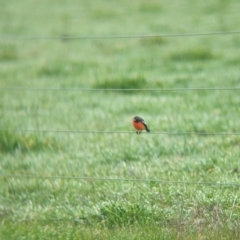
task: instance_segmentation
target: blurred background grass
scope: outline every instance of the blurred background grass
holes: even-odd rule
[[[163,184],[152,181],[94,181],[94,178],[153,179],[168,181],[239,183],[239,136],[180,136],[145,134],[138,136],[132,131],[131,120],[133,116],[140,115],[146,120],[152,132],[176,132],[180,131],[209,132],[239,132],[240,97],[238,91],[139,92],[123,92],[129,88],[193,88],[240,87],[239,34],[182,37],[80,40],[71,40],[66,37],[91,36],[122,36],[222,32],[238,30],[240,20],[238,16],[239,2],[235,0],[225,1],[212,0],[207,2],[185,1],[162,2],[137,0],[131,2],[123,0],[119,1],[33,1],[23,0],[19,2],[0,0],[0,87],[45,88],[58,88],[62,91],[12,91],[0,89],[0,170],[1,176],[0,201],[1,239],[175,239],[235,239],[239,238],[239,212],[238,185]],[[5,129],[77,130],[96,131],[129,131],[129,134],[111,134],[1,131]],[[124,90],[119,92],[109,91],[65,91],[66,88],[119,88]],[[83,181],[71,177],[91,177]],[[13,176],[36,176],[29,178]],[[56,176],[70,177],[62,179]]]

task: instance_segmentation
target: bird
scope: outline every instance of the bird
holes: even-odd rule
[[[135,129],[137,130],[136,133],[136,134],[140,134],[142,132],[140,131],[147,130],[145,131],[150,132],[150,130],[147,126],[146,122],[140,117],[139,116],[135,116],[132,120],[132,124]]]

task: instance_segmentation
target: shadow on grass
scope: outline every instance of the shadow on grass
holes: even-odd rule
[[[141,77],[137,77],[133,78],[121,77],[123,78],[111,79],[106,79],[95,83],[92,87],[96,89],[110,89],[108,90],[115,89],[119,89],[119,92],[124,93],[136,93],[136,91],[131,91],[131,89],[140,89],[144,88],[146,86],[146,82],[145,78]],[[129,91],[125,91],[125,90],[130,89]],[[122,89],[123,91],[121,91]]]
[[[162,12],[163,8],[161,4],[158,2],[155,3],[150,1],[145,1],[147,2],[143,2],[139,5],[138,10],[142,13],[147,13],[154,14]]]
[[[139,40],[140,43],[145,46],[158,46],[166,44],[167,42],[166,38],[158,37],[151,37],[147,38],[143,38]]]
[[[79,75],[87,71],[92,68],[96,68],[97,66],[98,65],[94,62],[88,61],[73,61],[65,62],[57,61],[53,61],[48,63],[47,62],[43,63],[36,67],[34,74],[38,77],[65,77],[70,76]],[[65,85],[69,85],[67,83],[65,80]]]
[[[14,152],[19,151],[23,153],[31,151],[52,150],[61,148],[60,144],[57,141],[57,140],[52,137],[46,136],[41,137],[34,133],[28,134],[17,133],[15,132],[2,131],[0,135],[0,152],[5,153],[9,153],[13,154]]]
[[[42,77],[51,77],[58,76],[56,77],[62,76],[66,76],[66,72],[64,68],[65,67],[60,64],[55,64],[51,65],[44,65],[38,68],[36,72],[37,76]]]
[[[168,57],[170,60],[175,61],[204,61],[213,59],[216,57],[214,53],[209,49],[204,47],[195,47],[195,48],[184,50],[170,54]]]
[[[18,57],[18,55],[16,47],[12,45],[6,44],[0,44],[0,61],[9,61],[16,60]]]

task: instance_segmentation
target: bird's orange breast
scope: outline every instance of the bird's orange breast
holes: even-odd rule
[[[132,124],[135,129],[140,130],[145,130],[145,127],[142,122],[136,122],[132,121]]]

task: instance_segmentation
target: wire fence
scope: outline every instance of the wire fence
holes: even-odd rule
[[[191,33],[160,34],[154,35],[133,35],[111,36],[6,36],[0,35],[0,40],[100,40],[123,39],[136,39],[159,38],[191,37],[212,36],[221,35],[223,36],[240,34],[240,31],[230,31],[226,32],[213,32]],[[68,91],[83,92],[109,92],[113,91],[116,92],[123,91],[127,92],[131,91],[138,92],[192,92],[215,91],[239,91],[240,87],[219,87],[197,88],[160,88],[138,89],[133,88],[131,89],[103,88],[60,88],[52,87],[54,88],[26,87],[0,87],[0,91],[34,91],[32,92],[41,91],[60,91],[64,92]],[[116,178],[85,177],[65,176],[51,176],[29,175],[16,175],[0,174],[0,178],[24,178],[55,179],[64,179],[84,181],[97,181],[142,182],[153,182],[161,184],[171,184],[194,185],[226,186],[231,186],[240,187],[240,183],[205,182],[183,181],[170,181],[155,179],[138,179]],[[0,128],[0,132],[30,132],[53,133],[96,134],[132,134],[136,131],[103,131],[81,130],[65,130],[43,129],[16,129]],[[240,132],[182,132],[184,131],[177,132],[170,132],[152,131],[148,133],[143,134],[166,135],[174,135],[179,136],[186,135],[209,136],[239,136]]]
[[[223,35],[223,36],[227,35],[231,35],[240,34],[240,30],[235,30],[237,31],[232,31],[212,32],[191,33],[183,33],[163,34],[159,34],[139,35],[129,35],[109,36],[63,36],[65,35],[59,36],[28,36],[8,35],[0,35],[0,40],[105,40],[110,39],[108,40],[115,39],[136,39],[157,38],[166,38],[187,37],[197,37],[206,36]]]
[[[222,87],[202,88],[147,88],[143,89],[135,88],[126,88],[128,89],[122,88],[43,88],[23,87],[0,87],[0,91],[64,91],[62,92],[67,91],[88,92],[96,92],[100,91],[107,92],[115,91],[117,92],[121,91],[128,92],[132,91],[137,92],[190,92],[194,91],[198,92],[209,91],[240,91],[240,87]]]
[[[66,92],[64,91],[86,92],[84,91],[91,92],[96,92],[101,91],[105,92],[114,91],[118,92],[119,91],[124,91],[129,92],[127,91],[154,92],[187,92],[200,91],[198,92],[207,91],[239,91],[240,87],[226,87],[204,88],[168,88],[164,89],[160,88],[152,89],[154,88],[144,89],[113,89],[103,88],[99,89],[89,88],[43,88],[21,87],[0,87],[0,91],[41,91],[45,92],[46,91],[59,91]],[[69,130],[57,129],[59,130],[53,129],[24,129],[16,128],[12,129],[8,128],[0,128],[0,132],[30,132],[53,133],[66,133],[71,134],[69,133],[80,134],[131,134],[136,132],[134,131],[104,131],[82,130]],[[191,136],[189,135],[206,136],[239,136],[240,132],[214,132],[182,131],[167,132],[159,131],[152,131],[146,134],[161,135],[172,135],[179,136],[186,135]]]
[[[71,134],[69,133],[76,134],[132,134],[136,132],[134,131],[102,131],[82,130],[63,130],[43,129],[16,129],[0,128],[1,133],[2,132],[25,132],[54,133],[66,133]],[[231,135],[239,136],[240,132],[164,132],[153,131],[149,132],[141,132],[144,134],[163,135],[174,135],[178,136],[185,135],[189,135],[208,136],[233,136]]]
[[[138,89],[113,89],[103,88],[99,89],[89,88],[43,88],[21,87],[0,87],[0,91],[41,91],[45,92],[46,91],[60,91],[64,92],[67,91],[86,92],[84,91],[91,92],[96,92],[101,91],[105,92],[114,91],[118,92],[119,91],[124,91],[129,92],[127,91],[152,92],[187,92],[200,91],[198,92],[207,91],[239,91],[240,87],[231,87],[199,88],[168,88],[164,89],[160,88]],[[0,128],[0,131],[5,132],[30,132],[53,133],[63,133],[86,134],[129,134],[136,133],[133,131],[103,131],[81,130],[67,130],[59,129],[61,130],[49,129],[21,129],[17,128],[13,129],[5,128]],[[240,132],[199,132],[193,131],[189,132],[183,131],[168,132],[156,131],[150,131],[152,132],[147,134],[162,135],[171,135],[180,136],[184,135],[211,136],[228,136],[226,135],[233,136],[239,136]]]
[[[177,181],[172,181],[160,179],[134,178],[124,178],[77,176],[53,176],[29,174],[0,174],[0,179],[4,180],[19,179],[39,179],[52,181],[57,180],[85,181],[86,182],[121,182],[144,183],[155,183],[161,185],[190,185],[229,188],[233,188],[240,189],[240,182],[200,181],[185,181],[181,180]],[[160,34],[140,35],[103,36],[54,36],[7,36],[0,35],[0,41],[6,41],[10,40],[15,41],[84,41],[109,40],[145,39],[162,38],[180,38],[193,37],[216,36],[224,36],[239,35],[240,31],[217,32],[187,33]],[[14,91],[21,92],[25,91],[34,92],[45,92],[49,91],[62,92],[195,92],[226,91],[239,92],[240,87],[226,87],[192,88],[159,88],[137,89],[97,88],[59,88],[55,87],[51,88],[31,87],[0,87],[0,91]],[[0,132],[15,132],[30,133],[28,132],[43,133],[70,134],[135,134],[135,131],[103,131],[81,130],[71,130],[39,129],[18,129],[0,128]],[[152,131],[149,133],[144,133],[142,134],[179,136],[189,136],[193,135],[198,136],[240,136],[240,132],[198,132],[176,131],[172,132]],[[159,224],[172,225],[178,227],[182,225],[193,225],[196,223],[185,222],[182,220],[178,220],[181,222],[171,222],[162,220]],[[69,219],[49,219],[46,221],[69,221]],[[210,221],[201,222],[201,225],[208,226],[213,223]],[[236,198],[235,197],[232,207],[232,211],[235,207]],[[231,220],[232,212],[231,213],[228,220]]]
[[[137,179],[131,178],[115,178],[97,177],[93,177],[63,176],[53,176],[33,175],[24,175],[16,174],[18,175],[8,174],[0,174],[0,178],[21,178],[42,179],[46,179],[53,180],[58,179],[69,180],[90,181],[110,181],[115,182],[113,181],[120,182],[139,182],[156,183],[170,185],[178,185],[176,184],[185,185],[200,185],[221,186],[229,186],[240,187],[240,183],[226,182],[208,182],[198,181],[200,182],[194,181],[173,181],[157,179],[151,179],[135,178]]]

